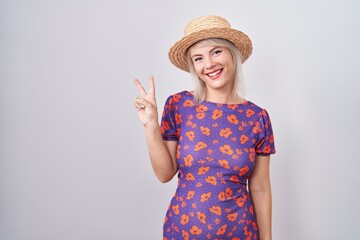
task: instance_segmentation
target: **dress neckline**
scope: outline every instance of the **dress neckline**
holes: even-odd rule
[[[250,101],[243,99],[245,100],[241,103],[220,103],[204,100],[203,99],[202,104],[207,103],[212,105],[223,106],[221,105],[232,106],[238,106],[247,105],[251,102]],[[189,95],[193,97],[195,96],[190,92],[191,91],[186,90],[184,92]]]

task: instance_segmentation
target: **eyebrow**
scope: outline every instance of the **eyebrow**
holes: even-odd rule
[[[214,51],[214,50],[218,48],[223,48],[220,46],[216,46],[212,48],[209,52],[210,53]],[[204,56],[201,54],[195,54],[190,57],[192,58],[200,56]]]

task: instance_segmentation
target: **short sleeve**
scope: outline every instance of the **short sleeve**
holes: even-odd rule
[[[258,121],[255,127],[254,126],[254,131],[258,132],[258,136],[255,151],[257,155],[267,156],[268,155],[273,154],[277,151],[275,150],[274,137],[272,127],[269,115],[265,109],[264,108],[260,114],[259,113],[260,117],[259,122]]]
[[[170,96],[166,101],[164,107],[161,120],[161,124],[160,127],[163,140],[172,141],[170,140],[177,141],[178,139],[177,128],[175,118],[175,114],[174,110],[175,108],[174,104],[175,104],[174,100],[172,96]]]

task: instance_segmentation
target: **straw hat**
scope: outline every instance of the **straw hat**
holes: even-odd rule
[[[232,29],[228,21],[221,17],[217,16],[203,16],[193,20],[185,27],[184,32],[184,37],[173,45],[170,49],[169,54],[169,58],[172,63],[177,67],[185,71],[189,72],[189,68],[186,59],[186,53],[189,47],[199,41],[211,38],[218,38],[225,39],[233,43],[239,50],[243,57],[242,62],[245,62],[252,53],[252,45],[251,41],[247,35],[242,32],[235,29]]]

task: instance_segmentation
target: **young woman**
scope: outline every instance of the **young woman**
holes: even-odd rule
[[[275,153],[274,140],[270,119],[266,110],[243,98],[243,85],[241,65],[251,55],[252,49],[251,40],[243,33],[230,27],[226,20],[217,16],[205,16],[193,20],[185,27],[185,36],[170,49],[169,56],[172,63],[182,70],[190,72],[195,81],[194,91],[183,91],[172,95],[167,99],[162,115],[161,125],[159,125],[153,76],[149,79],[150,86],[147,92],[137,79],[135,83],[141,96],[134,101],[141,122],[144,126],[151,164],[156,175],[161,182],[168,182],[178,173],[178,187],[166,214],[163,232],[165,240],[194,239],[255,239],[266,240],[271,239],[271,192],[269,171],[270,155]]]

